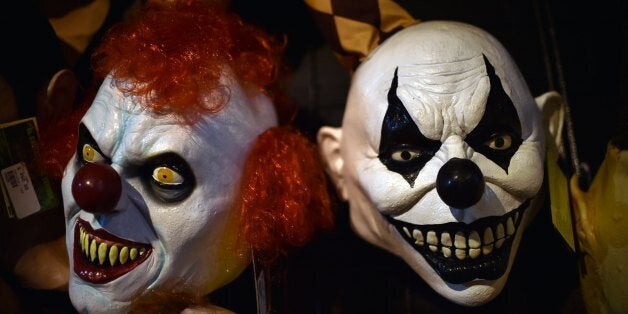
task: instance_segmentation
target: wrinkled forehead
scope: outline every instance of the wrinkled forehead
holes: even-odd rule
[[[113,82],[111,77],[107,77],[101,86],[90,108],[81,120],[104,151],[120,150],[124,144],[126,157],[132,159],[134,154],[139,159],[149,151],[175,151],[184,154],[216,146],[245,149],[250,142],[260,133],[276,124],[276,119],[272,104],[269,99],[262,95],[257,95],[250,98],[238,85],[231,85],[229,102],[218,112],[205,114],[195,123],[187,124],[180,118],[173,115],[155,113],[142,104],[139,99],[120,90]]]
[[[483,110],[483,107],[474,107],[467,98],[472,94],[464,91],[471,88],[475,94],[489,92],[490,86],[482,82],[487,79],[487,61],[501,81],[502,88],[511,99],[521,120],[523,134],[525,138],[532,132],[531,119],[537,115],[528,111],[537,111],[536,106],[527,86],[515,64],[503,46],[490,35],[479,29],[469,25],[453,22],[434,22],[420,23],[400,31],[381,45],[363,62],[354,75],[349,97],[347,111],[362,118],[368,126],[380,125],[387,109],[387,95],[396,70],[398,73],[398,88],[397,93],[416,121],[417,117],[412,107],[412,99],[418,99],[425,104],[446,102],[460,107],[457,111]]]

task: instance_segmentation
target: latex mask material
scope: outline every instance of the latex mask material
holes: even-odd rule
[[[377,47],[357,69],[354,74],[341,129],[323,128],[317,136],[330,173],[342,197],[349,202],[351,225],[360,237],[400,257],[439,294],[456,303],[468,306],[481,305],[495,298],[505,286],[525,226],[535,213],[535,198],[543,182],[544,145],[539,110],[516,65],[502,45],[488,33],[473,26],[454,22],[431,21],[405,28]]]
[[[220,82],[231,90],[229,102],[217,113],[204,115],[195,123],[187,125],[170,115],[157,115],[117,88],[110,76],[105,80],[90,108],[81,121],[76,155],[67,166],[62,184],[71,272],[69,287],[71,299],[78,312],[126,312],[132,305],[132,301],[144,291],[157,290],[204,295],[237,277],[249,262],[248,256],[232,245],[238,231],[232,208],[245,159],[257,136],[276,124],[275,112],[269,99],[261,94],[246,93],[231,76],[228,71],[224,71]]]

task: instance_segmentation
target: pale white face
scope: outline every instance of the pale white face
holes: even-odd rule
[[[319,133],[319,143],[342,197],[349,201],[352,228],[364,239],[402,258],[438,293],[455,303],[471,306],[483,304],[497,296],[506,282],[524,227],[534,214],[534,199],[542,184],[544,147],[538,109],[516,66],[501,45],[489,35],[474,27],[452,22],[424,22],[399,32],[375,50],[355,72],[341,129],[324,128]]]
[[[141,107],[132,97],[127,97],[107,78],[101,87],[91,107],[82,119],[76,154],[67,166],[62,184],[71,272],[69,288],[72,302],[79,312],[125,312],[138,295],[150,289],[206,294],[235,278],[249,262],[236,245],[236,218],[231,210],[245,159],[257,136],[276,124],[275,110],[267,97],[259,95],[249,96],[233,81],[223,78],[222,83],[231,87],[230,100],[219,113],[206,115],[193,125],[183,125],[171,116],[154,114]],[[106,164],[105,169],[114,169],[119,178],[107,179],[106,183],[122,182],[118,201],[112,195],[84,195],[71,189],[79,181],[86,185],[89,180],[99,180],[100,171],[83,171],[93,164]],[[106,210],[95,213],[82,209],[75,200],[91,198],[98,204],[110,202],[116,205]]]

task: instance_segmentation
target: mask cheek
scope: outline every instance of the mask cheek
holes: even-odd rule
[[[409,184],[400,174],[390,171],[377,159],[371,159],[366,164],[362,171],[358,171],[358,180],[359,184],[372,204],[381,214],[386,215],[396,214],[408,210],[419,200],[420,196],[424,194],[419,187],[411,188]],[[420,176],[415,181],[422,180]]]
[[[539,191],[543,182],[544,172],[544,162],[541,151],[536,145],[524,142],[519,149],[514,155],[510,161],[507,173],[501,168],[487,160],[482,160],[478,162],[483,173],[486,181],[497,185],[515,197],[522,200],[534,197]]]

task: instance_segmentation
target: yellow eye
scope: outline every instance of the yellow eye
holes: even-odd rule
[[[399,162],[407,162],[412,160],[420,156],[422,152],[420,151],[422,150],[412,149],[401,149],[393,152],[391,155],[392,160]]]
[[[184,178],[177,172],[172,169],[167,167],[162,166],[160,167],[156,167],[153,171],[152,177],[155,182],[165,185],[179,185],[184,182]]]
[[[88,144],[84,144],[82,150],[82,156],[84,161],[92,163],[97,162],[104,160],[104,157],[95,149],[90,145]]]
[[[512,145],[512,138],[510,135],[503,133],[495,135],[484,144],[488,146],[488,147],[494,150],[498,150],[499,151],[509,149]]]

